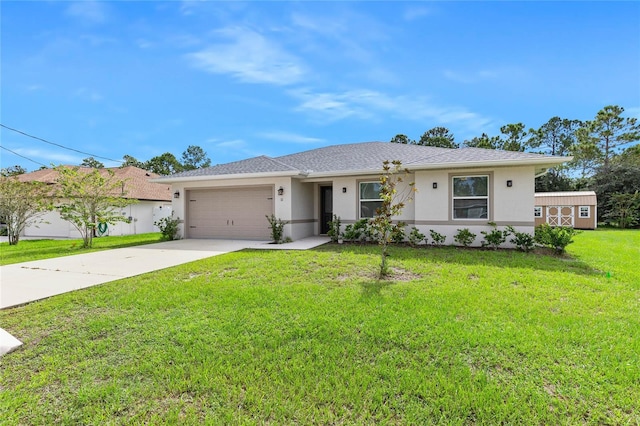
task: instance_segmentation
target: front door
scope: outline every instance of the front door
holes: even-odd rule
[[[332,186],[320,186],[320,206],[321,210],[320,215],[320,234],[326,234],[329,230],[329,224],[333,219],[333,207]]]

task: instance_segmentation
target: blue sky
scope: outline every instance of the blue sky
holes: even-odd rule
[[[623,106],[628,116],[640,117],[640,2],[210,2],[206,1],[0,2],[1,23],[1,123],[59,144],[107,158],[120,159],[126,154],[143,161],[168,151],[178,156],[190,145],[201,145],[215,165],[258,155],[276,156],[334,144],[388,139],[400,132],[416,139],[427,129],[443,125],[451,130],[459,143],[485,132],[495,136],[503,124],[519,122],[536,129],[553,116],[585,120],[593,118],[599,109],[610,104]],[[78,164],[85,156],[1,129],[1,146],[44,164]],[[2,150],[1,167],[18,165],[34,171],[40,166]]]

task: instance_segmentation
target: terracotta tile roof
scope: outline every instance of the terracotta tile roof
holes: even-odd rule
[[[124,189],[126,198],[142,200],[163,201],[171,201],[172,197],[171,188],[169,184],[157,183],[149,182],[149,179],[159,178],[159,175],[132,166],[128,166],[123,168],[109,168],[99,169],[102,174],[106,175],[108,170],[113,171],[116,178],[124,181],[125,185]],[[17,178],[22,181],[36,181],[54,185],[57,181],[58,173],[55,169],[44,169],[20,175]],[[79,171],[87,173],[95,169],[85,167],[78,167]]]

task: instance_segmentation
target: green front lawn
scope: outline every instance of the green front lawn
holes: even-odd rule
[[[121,236],[110,236],[95,238],[93,240],[93,247],[89,249],[82,249],[83,239],[76,239],[54,240],[49,239],[35,240],[22,240],[16,245],[12,246],[7,243],[0,243],[0,265],[5,265],[24,262],[58,257],[116,248],[120,248],[160,242],[162,235],[159,233],[149,233],[144,234]]]
[[[254,424],[475,424],[638,424],[640,420],[640,282],[640,231],[584,231],[568,249],[572,257],[551,257],[507,251],[392,248],[390,266],[396,271],[392,281],[379,282],[374,278],[379,258],[376,246],[327,245],[311,251],[243,251],[220,256],[60,296],[21,307],[0,311],[0,325],[25,342],[24,347],[0,359],[0,414],[6,424]]]

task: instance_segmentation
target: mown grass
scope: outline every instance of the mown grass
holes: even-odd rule
[[[233,253],[64,295],[0,312],[0,325],[25,342],[24,347],[0,359],[0,413],[7,424],[255,424],[499,424],[638,424],[640,420],[640,273],[636,268],[640,250],[639,231],[583,232],[569,248],[570,258],[500,251],[392,248],[390,265],[394,270],[394,280],[378,281],[374,278],[379,257],[376,246],[327,245],[312,251],[246,251]]]
[[[89,249],[82,249],[82,239],[76,239],[54,240],[49,239],[35,240],[22,240],[16,245],[11,246],[7,243],[0,243],[0,265],[5,265],[24,262],[58,257],[103,250],[107,249],[120,248],[159,242],[162,236],[160,233],[148,233],[144,234],[121,236],[110,236],[95,238],[93,240],[93,247]]]

